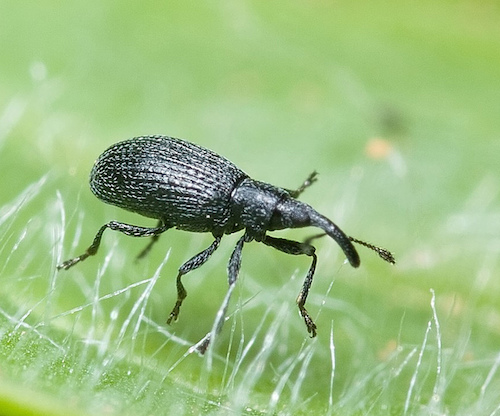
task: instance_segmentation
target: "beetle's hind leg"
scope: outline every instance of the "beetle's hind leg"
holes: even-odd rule
[[[66,261],[57,266],[58,270],[62,269],[66,270],[89,257],[96,254],[99,248],[104,231],[108,228],[121,232],[129,236],[138,237],[148,237],[150,236],[158,238],[159,235],[171,227],[165,225],[154,228],[140,227],[115,221],[111,221],[100,228],[95,237],[92,243],[82,255]]]
[[[287,192],[294,198],[298,198],[301,193],[307,188],[312,185],[316,180],[317,182],[317,177],[318,173],[314,170],[303,183],[300,187],[295,190],[291,190],[287,189]]]
[[[296,241],[266,236],[262,241],[262,242],[267,245],[288,254],[295,255],[306,255],[312,257],[312,262],[303,284],[302,288],[296,300],[297,305],[306,325],[308,333],[314,338],[316,335],[316,325],[311,317],[305,307],[305,303],[312,283],[317,261],[317,257],[315,253],[315,247],[307,243],[301,243]]]
[[[187,297],[187,293],[181,280],[182,276],[204,264],[219,246],[222,237],[218,235],[210,246],[187,261],[179,268],[179,272],[176,279],[177,297],[176,303],[167,320],[167,324],[171,324],[172,320],[177,320],[182,302]]]

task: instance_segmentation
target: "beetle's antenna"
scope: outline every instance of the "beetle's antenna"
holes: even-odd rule
[[[384,260],[392,264],[395,264],[396,262],[395,258],[391,252],[385,249],[371,244],[354,238],[350,236],[349,235],[349,240],[356,243],[364,246],[374,251]]]
[[[359,244],[368,248],[374,251],[384,260],[394,265],[396,262],[394,255],[389,251],[385,249],[355,238],[348,236],[348,239],[353,242]],[[322,233],[311,236],[304,240],[304,244],[310,244],[312,240],[323,237],[329,234],[326,233]]]

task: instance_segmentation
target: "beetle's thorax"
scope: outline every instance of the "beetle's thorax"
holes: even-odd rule
[[[231,197],[231,218],[226,228],[226,233],[230,233],[245,228],[248,235],[257,241],[261,241],[267,231],[306,226],[310,224],[308,214],[307,214],[309,206],[292,198],[286,190],[263,182],[256,181],[250,178],[245,178],[233,191]]]

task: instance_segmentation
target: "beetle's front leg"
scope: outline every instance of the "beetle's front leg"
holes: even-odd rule
[[[296,300],[300,313],[303,318],[308,331],[312,338],[316,336],[316,325],[306,309],[305,304],[312,283],[317,261],[317,257],[315,253],[315,247],[307,243],[301,243],[296,241],[266,236],[262,241],[262,242],[267,245],[288,254],[295,255],[306,255],[312,257],[312,262],[303,284],[302,288]]]

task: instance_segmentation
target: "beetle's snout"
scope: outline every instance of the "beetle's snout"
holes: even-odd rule
[[[311,225],[321,228],[323,230],[332,238],[337,242],[343,251],[352,267],[357,267],[360,265],[360,259],[358,254],[349,237],[345,235],[345,233],[330,220],[317,212],[311,207],[310,217],[311,219]]]

